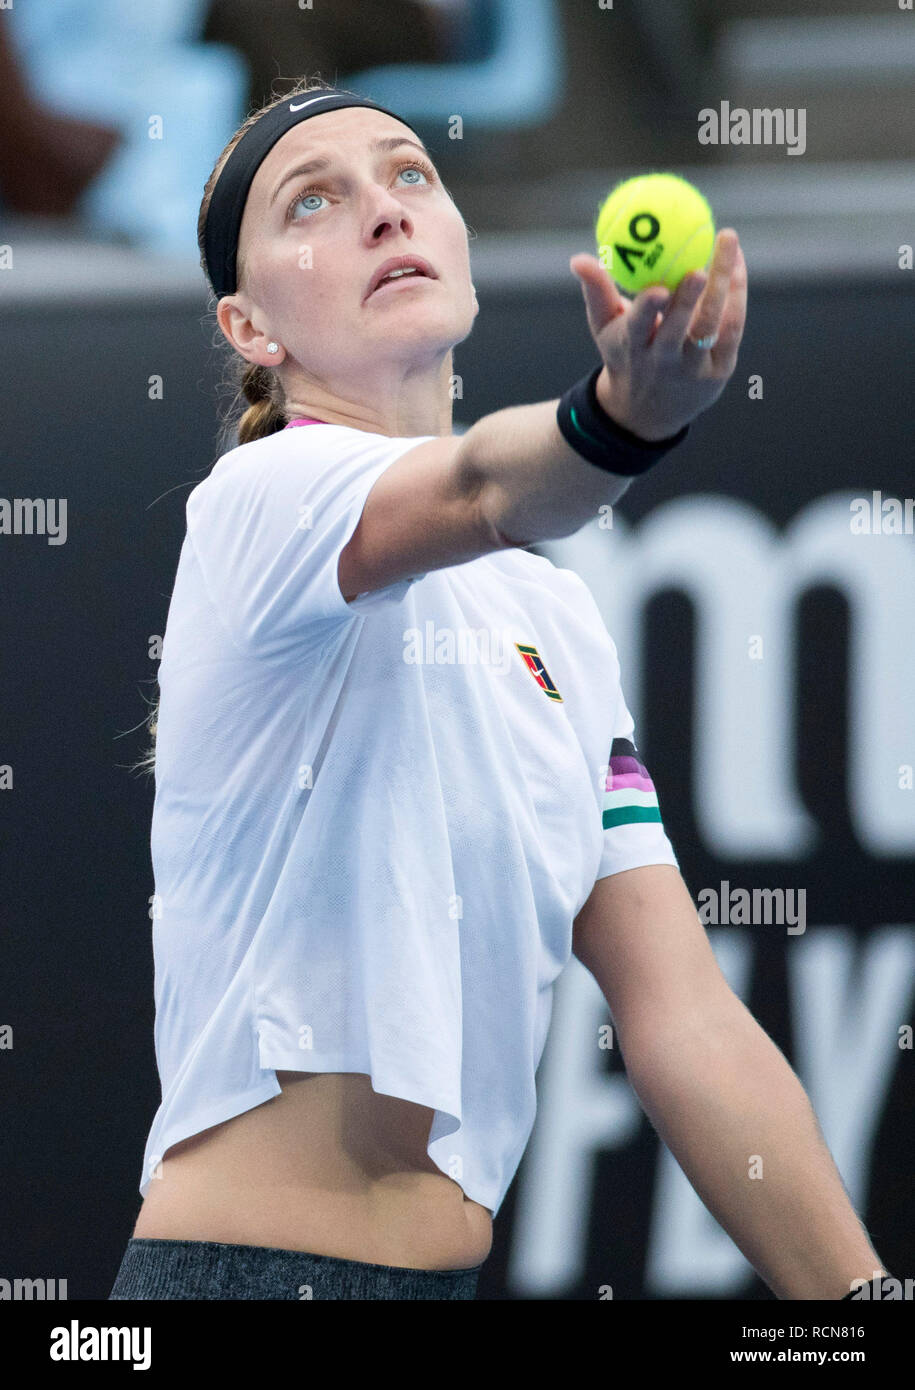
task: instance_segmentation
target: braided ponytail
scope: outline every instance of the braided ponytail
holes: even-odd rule
[[[242,445],[270,434],[284,428],[287,422],[285,407],[285,398],[279,378],[267,367],[236,358],[236,362],[243,362],[238,393],[249,403],[237,425],[238,444]]]

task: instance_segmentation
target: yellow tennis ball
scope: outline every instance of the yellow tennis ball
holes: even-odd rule
[[[706,268],[714,246],[715,226],[711,207],[699,190],[680,176],[663,172],[654,172],[627,179],[616,186],[601,206],[596,225],[599,260],[622,290],[635,293],[650,285],[663,284],[672,292],[689,271]]]

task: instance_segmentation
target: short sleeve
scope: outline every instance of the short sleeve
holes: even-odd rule
[[[617,715],[602,786],[601,813],[603,848],[596,879],[629,869],[655,864],[670,864],[680,867],[664,828],[656,788],[635,744],[633,720],[620,693],[617,705]]]
[[[431,436],[393,439],[341,426],[316,425],[304,430],[282,431],[239,448],[219,460],[210,476],[191,493],[186,508],[188,533],[207,592],[229,634],[242,650],[270,657],[327,636],[328,626],[399,603],[419,574],[377,590],[369,591],[347,604],[338,583],[338,560],[359,522],[367,496],[382,473],[402,455]]]

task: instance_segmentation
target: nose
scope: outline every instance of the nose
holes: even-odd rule
[[[407,211],[397,197],[387,189],[379,186],[377,199],[368,216],[369,238],[370,242],[377,242],[387,233],[399,231],[410,237],[413,233],[413,223]]]

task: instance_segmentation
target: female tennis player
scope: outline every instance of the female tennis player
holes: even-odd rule
[[[305,82],[250,117],[223,152],[205,189],[198,236],[220,328],[244,373],[239,439],[192,492],[160,664],[153,825],[156,1051],[163,1092],[144,1153],[141,1210],[110,1297],[117,1299],[474,1299],[493,1224],[535,1121],[535,1072],[548,1030],[553,982],[573,952],[594,974],[613,1014],[631,1082],[699,1194],[780,1298],[835,1298],[880,1268],[793,1070],[724,981],[677,865],[622,694],[616,650],[584,581],[523,547],[576,532],[680,440],[733,374],[745,318],[746,269],[735,231],[720,231],[709,270],[624,300],[595,256],[572,258],[601,365],[556,401],[499,410],[457,437],[451,431],[452,349],[469,335],[477,311],[466,226],[415,131],[393,113],[348,92]],[[750,1155],[763,1155],[766,1181],[747,1181]]]

